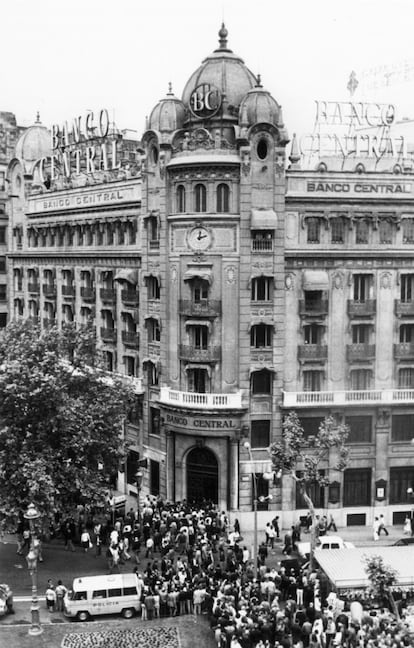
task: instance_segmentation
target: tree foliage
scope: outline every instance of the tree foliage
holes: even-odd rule
[[[370,583],[369,588],[369,593],[380,600],[388,600],[395,615],[398,617],[398,612],[393,595],[393,589],[396,585],[398,581],[398,571],[394,569],[391,565],[385,564],[383,557],[379,555],[371,555],[369,556],[364,556],[365,570]]]
[[[10,518],[32,501],[43,514],[48,514],[54,507],[67,506],[83,501],[97,502],[102,500],[109,476],[114,473],[125,458],[126,447],[120,436],[121,426],[134,398],[131,388],[118,378],[103,371],[93,329],[89,326],[78,330],[69,325],[61,331],[53,327],[42,331],[29,321],[9,324],[0,340],[0,513]]]

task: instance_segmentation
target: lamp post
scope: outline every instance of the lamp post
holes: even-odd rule
[[[254,541],[253,548],[254,572],[255,578],[257,578],[258,572],[257,558],[258,554],[258,544],[257,513],[258,496],[257,495],[257,478],[256,474],[252,465],[253,498],[254,518]],[[243,445],[248,452],[250,461],[253,465],[253,461],[250,444],[247,440]]]
[[[32,582],[32,592],[31,615],[31,625],[27,634],[34,636],[39,635],[43,632],[43,628],[41,627],[39,615],[39,604],[37,594],[37,565],[38,551],[35,546],[34,539],[35,530],[34,526],[34,522],[40,518],[40,514],[33,503],[30,503],[24,517],[24,518],[29,521],[31,540],[30,549],[28,554],[26,557],[28,568]]]
[[[137,492],[137,519],[140,530],[141,528],[141,514],[140,505],[141,507],[140,500],[142,483],[144,474],[142,470],[138,470],[135,476],[136,476]]]

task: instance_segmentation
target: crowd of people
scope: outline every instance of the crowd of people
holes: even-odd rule
[[[230,526],[226,513],[206,502],[198,506],[187,503],[165,503],[159,498],[148,499],[141,511],[140,520],[133,508],[122,518],[93,519],[87,510],[81,511],[79,517],[60,520],[60,530],[67,550],[74,550],[75,538],[83,551],[94,551],[96,555],[105,555],[109,574],[120,569],[119,564],[131,561],[131,570],[136,572],[142,620],[191,614],[206,615],[211,625],[218,648],[333,648],[337,646],[355,648],[375,647],[400,648],[413,644],[404,628],[385,611],[353,610],[329,591],[326,580],[318,571],[304,573],[298,566],[290,567],[291,560],[282,561],[277,567],[268,565],[268,549],[272,550],[280,533],[278,517],[266,525],[257,557],[251,555],[237,520]]]

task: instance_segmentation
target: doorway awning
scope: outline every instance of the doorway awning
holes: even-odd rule
[[[185,328],[189,327],[190,326],[203,326],[207,327],[209,332],[211,332],[212,323],[208,320],[197,319],[193,319],[191,320],[186,320],[185,323]]]
[[[206,371],[210,379],[211,377],[211,367],[207,365],[201,364],[190,363],[185,366],[185,370],[186,372],[194,369],[200,370],[201,369]]]
[[[202,281],[206,281],[210,286],[212,282],[212,271],[209,269],[193,268],[195,269],[190,269],[185,272],[183,278],[184,282],[190,281],[197,278],[201,279]]]
[[[133,269],[129,269],[125,268],[126,269],[119,269],[116,273],[114,279],[116,281],[120,281],[120,282],[124,281],[133,284],[137,284],[138,280],[138,271]]]
[[[303,274],[303,289],[310,291],[324,291],[329,289],[329,281],[328,272],[321,270],[305,270]]]
[[[251,218],[251,223],[250,228],[256,230],[275,230],[277,227],[277,216],[275,211],[271,209],[252,209]]]

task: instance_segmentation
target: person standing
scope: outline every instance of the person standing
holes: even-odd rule
[[[384,515],[383,517],[382,513],[379,518],[379,522],[378,535],[380,535],[382,530],[385,534],[387,537],[389,534],[389,533],[385,525]]]
[[[280,536],[279,517],[280,516],[275,516],[273,520],[272,521],[272,525],[276,533],[276,536],[279,540]]]
[[[46,604],[49,611],[49,612],[53,612],[55,610],[56,598],[56,593],[51,584],[52,583],[49,583],[45,593],[46,600]]]
[[[55,590],[56,596],[56,610],[62,612],[64,608],[64,599],[65,595],[68,591],[66,587],[63,585],[62,580],[58,580],[58,582]]]
[[[379,538],[379,527],[380,521],[379,523],[379,518],[376,516],[374,520],[373,527],[373,537],[374,541],[377,541]]]

